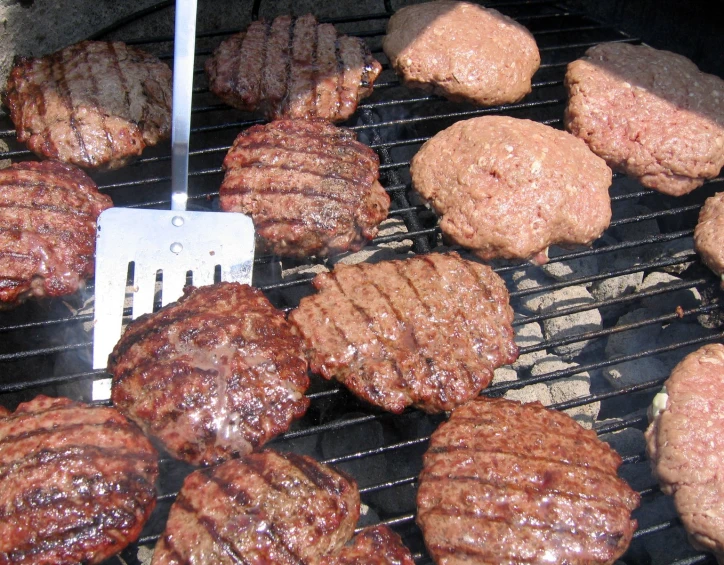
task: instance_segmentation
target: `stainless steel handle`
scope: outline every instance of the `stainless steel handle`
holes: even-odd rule
[[[172,109],[172,188],[171,209],[175,211],[186,210],[188,195],[188,162],[192,92],[194,65],[197,0],[176,0],[174,44],[173,90]]]

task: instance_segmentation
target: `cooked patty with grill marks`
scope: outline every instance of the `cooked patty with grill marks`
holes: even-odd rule
[[[215,464],[234,456],[246,454],[287,429],[291,422],[305,413],[309,403],[304,394],[309,384],[301,340],[292,331],[282,312],[274,308],[260,290],[236,283],[221,283],[198,288],[187,287],[182,298],[155,313],[142,316],[130,324],[109,357],[108,370],[113,376],[112,401],[117,408],[140,426],[146,434],[158,438],[172,455],[193,464]]]
[[[146,146],[152,146],[170,136],[172,87],[170,68],[151,54],[119,42],[84,41],[40,58],[18,58],[9,76],[4,100],[17,130],[18,141],[23,142],[37,155],[93,169],[108,170],[120,168],[139,155]]]
[[[113,408],[86,405],[69,399],[38,396],[34,400],[19,405],[16,412],[0,411],[0,563],[69,565],[79,563],[98,564],[137,539],[156,502],[155,481],[158,475],[157,456],[153,447],[135,426]]]
[[[355,482],[350,478],[305,456],[265,451],[229,461],[212,469],[199,470],[188,476],[170,512],[165,531],[158,541],[151,565],[179,565],[189,563],[237,564],[242,563],[270,563],[287,564],[318,563],[321,556],[341,548],[352,535],[360,512],[359,495]]]
[[[391,199],[378,181],[379,158],[374,151],[358,141],[352,131],[334,126],[322,120],[278,120],[265,125],[254,126],[239,134],[223,163],[226,173],[220,189],[221,210],[249,214],[253,219],[260,247],[275,254],[300,258],[314,255],[322,257],[360,248],[377,234],[378,224],[387,217]]]
[[[260,110],[268,119],[287,118],[321,118],[336,122],[345,120],[353,114],[359,101],[371,93],[373,83],[381,71],[381,64],[372,57],[364,41],[358,38],[339,35],[332,24],[319,24],[313,15],[308,14],[300,17],[279,16],[270,23],[265,21],[253,21],[246,31],[233,36],[221,43],[205,66],[211,91],[229,105],[244,110]]]
[[[15,305],[30,297],[56,297],[74,293],[83,285],[85,280],[93,276],[97,218],[102,211],[112,206],[111,198],[98,192],[96,185],[83,171],[73,166],[52,161],[16,163],[0,171],[0,305]]]
[[[714,343],[705,345],[687,356],[674,368],[665,385],[664,406],[655,416],[646,432],[647,448],[654,476],[658,479],[665,494],[673,496],[675,507],[693,546],[715,554],[720,564],[724,563],[724,442],[724,345]]]
[[[637,524],[630,514],[639,505],[639,495],[616,475],[621,458],[592,431],[584,429],[565,414],[547,409],[538,403],[522,405],[508,400],[479,397],[453,410],[451,417],[432,435],[419,480],[417,521],[421,528],[430,554],[439,565],[503,563],[508,564],[530,563],[611,564],[627,549]]]
[[[312,283],[320,293],[302,299],[298,308],[290,313],[290,318],[304,338],[312,369],[328,379],[335,378],[364,400],[397,414],[410,405],[432,413],[449,410],[475,396],[490,383],[495,367],[515,361],[517,353],[512,326],[513,314],[504,282],[489,267],[463,259],[453,252],[418,256],[405,260],[386,261],[375,264],[336,265],[334,271],[316,276]]]
[[[414,561],[408,548],[404,546],[399,535],[386,526],[381,525],[365,528],[350,541],[352,542],[335,553],[325,556],[321,561],[321,565],[413,565]]]
[[[707,199],[702,207],[694,233],[694,244],[704,263],[721,278],[721,285],[724,289],[724,192],[720,192]]]

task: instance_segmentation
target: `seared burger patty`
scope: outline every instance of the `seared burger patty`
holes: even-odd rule
[[[724,164],[724,79],[702,72],[688,59],[680,55],[646,46],[636,46],[623,43],[608,43],[589,48],[584,57],[569,64],[565,79],[569,97],[564,121],[568,130],[585,141],[593,152],[605,159],[610,166],[638,179],[643,185],[673,196],[685,194],[700,186],[706,179],[716,177]]]
[[[268,119],[289,118],[321,118],[335,122],[344,121],[353,114],[359,101],[371,93],[373,83],[381,71],[381,65],[371,55],[365,43],[359,38],[339,35],[332,24],[318,24],[313,15],[308,14],[300,17],[278,16],[273,22],[259,21],[252,22],[246,31],[233,36],[220,44],[205,66],[211,91],[229,105],[244,110],[260,110]]]
[[[312,283],[320,293],[302,299],[299,307],[290,313],[290,318],[304,338],[312,369],[328,379],[335,378],[366,401],[396,413],[402,412],[409,405],[431,412],[449,410],[475,396],[490,383],[495,367],[515,361],[517,354],[512,327],[513,313],[504,283],[489,267],[462,259],[457,253],[439,254],[434,253],[399,261],[388,261],[375,264],[336,265],[334,271],[316,276]]]
[[[36,565],[40,564],[73,565],[80,563],[98,564],[137,539],[156,502],[155,484],[158,474],[157,455],[150,443],[137,428],[113,408],[90,406],[67,399],[38,396],[32,401],[19,405],[15,413],[0,410],[0,563]]]
[[[15,163],[0,171],[0,304],[11,305],[21,302],[29,296],[41,297],[45,296],[56,297],[74,293],[93,275],[97,217],[102,211],[112,206],[111,198],[99,193],[95,184],[83,171],[73,166],[51,161]]]
[[[244,563],[315,564],[324,555],[340,549],[352,535],[360,510],[359,495],[355,481],[308,457],[268,450],[227,462],[214,468],[196,471],[188,476],[170,512],[165,531],[158,541],[151,565],[181,565],[189,563],[212,563],[221,565]]]
[[[379,160],[375,152],[357,140],[354,133],[320,120],[280,120],[264,125],[253,126],[240,134],[222,164],[226,173],[220,189],[221,208],[225,211],[240,212],[251,215],[261,247],[275,254],[302,258],[314,255],[322,257],[350,250],[356,251],[376,235],[378,224],[387,217],[390,199],[378,181]]]
[[[540,65],[540,55],[534,38],[526,28],[495,10],[467,2],[442,0],[403,7],[390,18],[383,44],[383,48],[396,72],[401,76],[406,86],[422,88],[456,101],[466,101],[484,105],[491,105],[515,102],[531,92],[531,78]]]
[[[88,168],[107,170],[120,168],[140,154],[146,146],[151,146],[170,136],[172,87],[171,72],[168,66],[155,57],[139,49],[120,42],[85,41],[40,58],[19,58],[9,76],[4,103],[10,108],[10,115],[16,127],[18,140],[38,155]]]
[[[720,277],[724,277],[724,193],[718,193],[706,200],[700,212],[698,222],[694,234],[694,243],[696,251],[700,254],[703,262]],[[722,286],[724,289],[724,278],[722,278]]]
[[[258,289],[236,283],[221,283],[200,288],[186,287],[183,298],[155,313],[143,316],[131,323],[109,357],[108,371],[113,375],[112,399],[115,406],[140,426],[148,435],[158,438],[172,455],[193,464],[215,464],[234,456],[246,454],[287,429],[291,422],[305,413],[309,403],[304,394],[309,384],[301,340],[294,334],[283,313],[275,309]]]
[[[688,355],[675,367],[665,385],[667,397],[663,408],[653,420],[646,432],[647,448],[654,474],[658,478],[663,492],[674,497],[674,504],[693,545],[701,549],[714,552],[719,563],[724,563],[724,484],[721,479],[724,461],[724,345],[717,343],[707,345]]]
[[[612,564],[627,549],[637,524],[630,514],[639,505],[639,495],[615,474],[622,460],[610,447],[565,414],[546,409],[538,403],[522,405],[512,401],[480,397],[454,410],[448,422],[441,425],[432,436],[419,480],[417,521],[422,530],[428,550],[438,565],[547,563]]]
[[[350,543],[335,553],[325,556],[321,561],[321,565],[413,565],[414,561],[408,548],[403,545],[400,536],[384,525],[366,528],[354,537]]]
[[[427,141],[413,158],[410,169],[414,189],[427,200],[441,217],[440,226],[446,237],[470,250],[483,259],[532,259],[538,263],[546,263],[548,245],[589,245],[609,226],[611,207],[608,191],[612,178],[611,170],[578,139],[569,134],[536,122],[502,116],[487,116],[458,122]]]

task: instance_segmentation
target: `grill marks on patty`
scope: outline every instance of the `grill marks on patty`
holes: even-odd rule
[[[539,403],[523,405],[502,399],[478,398],[454,410],[450,419],[433,434],[428,451],[425,455],[418,493],[418,523],[422,529],[428,549],[438,564],[469,563],[529,563],[545,561],[560,563],[611,563],[626,550],[636,526],[630,515],[639,504],[639,496],[616,475],[621,458],[591,431],[582,428],[565,414],[545,409]]]
[[[281,255],[301,258],[313,255],[322,257],[348,250],[357,250],[376,235],[379,223],[386,218],[391,200],[378,181],[379,160],[375,152],[356,140],[355,133],[320,120],[279,120],[265,125],[253,126],[238,136],[223,163],[226,173],[220,189],[221,208],[225,211],[241,212],[251,215],[261,244],[266,250]]]
[[[381,525],[362,530],[349,544],[336,553],[324,557],[320,565],[413,565],[414,561],[409,551],[402,543],[400,536],[385,526]]]
[[[213,469],[197,471],[187,478],[176,502],[172,507],[164,535],[160,538],[154,553],[153,565],[190,563],[204,555],[204,560],[216,563],[252,563],[261,562],[293,564],[316,562],[320,556],[340,548],[352,535],[359,513],[359,496],[355,482],[306,456],[281,454],[269,450],[225,463]]]
[[[304,337],[312,369],[329,379],[335,378],[365,400],[397,414],[410,404],[430,412],[448,410],[468,400],[489,384],[495,367],[515,360],[517,353],[511,325],[513,317],[504,283],[489,267],[464,260],[457,253],[421,255],[404,261],[391,261],[350,266],[338,264],[332,272],[316,276],[313,283],[320,293],[303,299],[289,317]]]
[[[170,135],[171,72],[167,65],[149,54],[119,42],[103,42],[85,41],[41,58],[19,58],[9,77],[5,99],[16,127],[19,141],[24,142],[38,155],[88,168],[117,169],[140,154],[145,146],[153,145]]]
[[[322,118],[333,121],[343,121],[353,113],[360,99],[370,95],[374,81],[381,71],[381,65],[373,58],[364,42],[357,38],[339,35],[332,24],[318,24],[314,16],[308,14],[298,18],[286,15],[277,17],[273,22],[257,21],[252,23],[247,30],[222,42],[213,55],[206,63],[206,71],[212,91],[229,105],[245,110],[260,110],[270,119],[283,118]]]
[[[158,473],[155,450],[136,428],[113,408],[92,407],[66,399],[38,396],[34,400],[20,405],[14,414],[0,415],[0,490],[3,494],[0,510],[0,560],[3,556],[13,563],[99,563],[136,539],[155,504],[155,483]]]
[[[15,305],[31,295],[55,297],[74,293],[86,279],[93,275],[97,215],[112,205],[110,198],[99,193],[95,184],[84,172],[70,165],[48,161],[18,163],[0,171],[0,302]]]
[[[236,283],[221,283],[199,288],[188,287],[182,299],[153,314],[143,316],[130,324],[109,358],[108,370],[113,376],[112,399],[116,407],[133,420],[148,434],[161,440],[172,455],[194,464],[215,464],[236,455],[248,453],[287,429],[291,422],[305,413],[310,400],[303,396],[309,384],[301,340],[294,334],[283,313],[274,308],[260,290]]]

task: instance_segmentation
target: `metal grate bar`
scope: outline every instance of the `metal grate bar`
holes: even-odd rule
[[[705,282],[709,279],[699,279],[699,281],[684,281],[680,283],[672,283],[671,285],[607,300],[590,303],[580,306],[566,308],[550,313],[533,316],[525,319],[526,323],[554,318],[595,309],[605,306],[630,302],[645,297],[660,295],[675,290],[684,290]],[[641,324],[642,326],[657,322],[670,321],[689,315],[704,313],[719,308],[719,303],[703,306],[690,311],[674,312],[670,314],[666,314]],[[632,325],[620,326],[621,328],[632,329],[636,326]],[[534,350],[532,349],[526,349],[525,354]],[[525,325],[518,322],[517,325]]]
[[[715,559],[711,555],[707,554],[701,554],[699,555],[675,561],[670,565],[693,565],[706,563],[707,564],[715,565],[716,563]]]
[[[429,436],[416,439],[387,445],[376,449],[363,451],[343,456],[327,459],[321,462],[328,465],[336,465],[348,461],[355,460],[360,458],[378,455],[391,451],[395,451],[409,447],[425,444],[429,441]]]
[[[401,486],[406,486],[417,482],[417,477],[407,477],[399,480],[391,481],[377,485],[361,488],[359,490],[361,495],[364,495],[373,493],[392,488],[395,488]]]
[[[553,100],[548,100],[527,102],[473,110],[454,112],[409,118],[404,118],[377,123],[376,127],[386,127],[415,124],[434,120],[462,118],[521,109],[529,109],[539,107],[550,106],[563,103],[564,99],[555,99]],[[363,125],[349,128],[355,131],[361,131],[369,128],[371,126]]]
[[[392,159],[390,155],[389,149],[382,144],[382,140],[378,128],[372,128],[371,133],[373,142],[379,145],[378,152],[380,156],[380,171],[387,167]],[[423,230],[422,225],[417,214],[410,212],[402,216],[409,233],[418,233]],[[391,197],[396,207],[403,208],[411,208],[410,204],[404,191],[400,190],[396,190],[391,192]],[[414,238],[414,248],[417,253],[424,253],[430,251],[430,244],[426,237],[423,236]],[[362,111],[363,120],[368,124],[375,125],[375,121],[373,112],[369,108],[365,108]],[[400,184],[400,179],[396,171],[390,171],[387,175],[389,183],[395,186]],[[383,240],[386,238],[382,237],[378,240]]]
[[[666,379],[659,379],[630,387],[624,391],[620,390],[604,393],[594,394],[568,401],[552,404],[548,407],[562,411],[581,406],[629,394],[633,392],[637,392],[660,387]]]
[[[513,384],[509,383],[492,385],[485,390],[483,394],[491,394],[511,388],[516,388],[571,376],[584,372],[616,365],[633,360],[670,352],[684,347],[704,344],[724,339],[724,333],[692,339],[673,344],[645,350],[634,354],[613,357],[604,361],[582,364],[572,368],[556,371],[533,377],[528,377],[522,381],[517,381]],[[630,387],[620,389],[629,393]]]
[[[636,240],[628,241],[587,250],[562,254],[550,259],[548,263],[566,261],[572,259],[584,257],[591,255],[596,255],[608,253],[615,251],[651,244],[667,242],[694,234],[693,229],[689,229],[670,233],[651,236]],[[519,269],[520,265],[496,268],[495,271],[499,273]]]
[[[641,537],[669,529],[676,526],[680,526],[681,524],[680,520],[676,519],[672,519],[649,527],[640,529],[636,531],[633,535],[633,539],[637,539]]]
[[[693,252],[684,257],[655,261],[613,271],[608,271],[600,274],[574,278],[568,280],[539,287],[510,292],[510,297],[518,297],[536,294],[568,287],[597,281],[652,269],[676,265],[689,262],[697,256]],[[528,317],[525,323],[533,320],[533,317]],[[517,320],[514,325],[524,323]],[[608,301],[604,303],[608,306]]]

